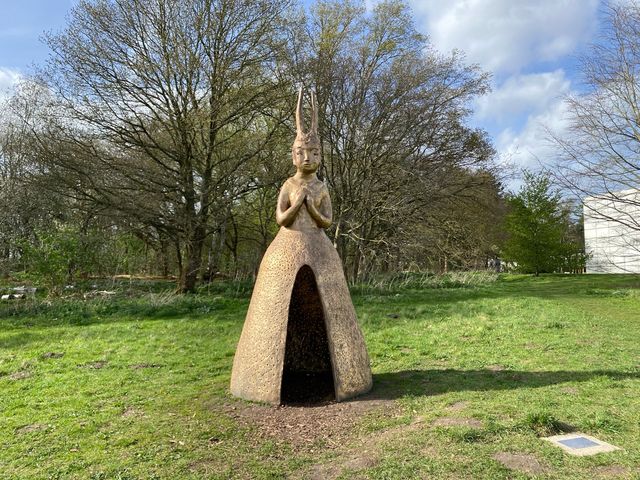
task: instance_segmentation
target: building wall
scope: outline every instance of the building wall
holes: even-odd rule
[[[590,256],[587,262],[587,273],[640,273],[640,190],[626,190],[608,195],[586,198],[583,203],[584,215],[585,250]]]

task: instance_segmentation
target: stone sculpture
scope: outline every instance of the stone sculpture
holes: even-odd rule
[[[321,144],[318,134],[318,115],[315,94],[311,94],[312,112],[310,129],[305,133],[302,110],[303,92],[300,88],[296,112],[297,135],[292,148],[293,162],[298,172],[282,185],[277,204],[276,219],[281,228],[263,257],[234,361],[231,379],[231,391],[233,395],[249,400],[278,404],[298,400],[344,400],[369,391],[372,385],[372,380],[368,354],[351,299],[338,253],[324,231],[332,223],[332,208],[327,186],[315,176],[320,163]]]

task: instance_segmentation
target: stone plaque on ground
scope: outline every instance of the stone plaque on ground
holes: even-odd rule
[[[611,451],[620,450],[620,448],[597,439],[588,435],[580,433],[572,433],[570,434],[560,435],[544,438],[542,439],[550,442],[559,447],[569,454],[577,456],[585,456],[594,455],[598,453],[611,452]]]

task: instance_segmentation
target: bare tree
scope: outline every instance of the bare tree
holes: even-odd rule
[[[315,4],[304,29],[299,30],[292,40],[293,73],[317,90],[321,110],[320,127],[325,144],[323,174],[334,195],[334,241],[348,265],[349,276],[355,280],[363,270],[363,261],[382,256],[395,248],[398,235],[406,222],[427,209],[444,208],[449,198],[469,190],[482,176],[459,175],[461,169],[487,168],[494,153],[483,132],[474,130],[465,125],[470,101],[488,90],[488,76],[474,66],[466,66],[461,55],[442,56],[433,50],[425,37],[417,32],[408,6],[403,1],[392,0],[378,3],[372,12],[367,12],[361,3],[322,1]]]
[[[276,68],[281,17],[290,2],[279,0],[87,0],[79,2],[71,12],[68,26],[60,33],[46,38],[53,53],[40,78],[53,92],[56,115],[33,128],[40,141],[39,159],[51,182],[72,191],[76,196],[121,213],[173,239],[181,261],[181,291],[194,290],[207,237],[217,229],[233,201],[255,187],[253,175],[245,169],[274,138],[283,122],[279,115],[280,87]]]
[[[584,93],[565,98],[567,109],[568,130],[562,134],[548,130],[549,139],[558,149],[558,159],[549,171],[555,180],[583,202],[585,219],[585,234],[589,237],[587,250],[596,249],[588,264],[596,270],[614,268],[620,271],[636,270],[640,264],[640,150],[640,1],[630,0],[622,2],[609,2],[605,7],[605,22],[600,36],[581,60],[581,67],[584,83]],[[604,233],[609,238],[601,238]]]
[[[623,2],[611,2],[607,5],[604,27],[600,37],[581,62],[585,93],[566,98],[569,127],[565,134],[549,131],[549,138],[559,149],[559,158],[551,172],[557,181],[580,198],[590,197],[584,203],[585,215],[599,221],[605,221],[622,226],[629,232],[640,231],[640,163],[640,2],[632,0]]]
[[[40,188],[29,181],[30,174],[34,171],[33,152],[34,145],[32,136],[24,119],[31,121],[40,114],[38,103],[31,101],[36,93],[41,93],[37,86],[26,83],[16,86],[15,94],[4,101],[0,107],[2,114],[0,118],[0,274],[6,274],[13,268],[19,268],[24,244],[34,238],[37,231],[50,227],[55,220],[60,220],[66,207],[61,196],[54,194],[45,194]]]
[[[217,271],[243,276],[252,273],[276,228],[272,219],[273,197],[291,165],[289,147],[292,136],[289,116],[293,111],[292,83],[303,83],[317,91],[321,110],[320,125],[324,143],[323,177],[334,194],[335,225],[331,233],[352,279],[418,262],[423,268],[436,264],[466,266],[477,263],[494,232],[486,232],[478,218],[493,218],[481,205],[489,205],[496,177],[492,165],[494,151],[485,133],[466,125],[472,99],[488,90],[488,75],[465,63],[462,54],[439,55],[415,28],[410,10],[402,0],[386,0],[368,12],[361,2],[318,1],[309,12],[288,10],[293,0],[84,0],[75,6],[66,29],[47,38],[53,53],[46,68],[14,100],[31,166],[30,183],[66,199],[66,208],[84,225],[108,225],[115,234],[132,235],[158,254],[158,271],[167,274],[177,264],[181,291],[193,291],[198,274],[210,279]]]
[[[504,239],[504,219],[506,212],[506,205],[501,183],[495,177],[492,172],[468,172],[460,171],[458,177],[470,176],[479,177],[474,180],[458,181],[469,185],[463,191],[438,202],[437,208],[429,209],[403,229],[400,244],[405,244],[409,247],[397,257],[404,261],[416,261],[421,257],[428,260],[421,264],[435,271],[446,272],[450,270],[477,270],[485,268],[499,256],[499,248]]]

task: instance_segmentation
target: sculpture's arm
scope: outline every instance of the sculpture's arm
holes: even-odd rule
[[[330,197],[328,192],[326,189],[322,195],[319,207],[316,206],[312,199],[311,200],[308,196],[306,201],[307,209],[318,227],[325,229],[329,227],[332,223],[332,209]]]
[[[276,220],[279,226],[289,227],[293,221],[300,208],[304,201],[307,192],[303,189],[299,189],[294,195],[294,203],[290,206],[289,199],[289,188],[286,182],[281,189],[279,194],[276,211]]]

